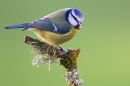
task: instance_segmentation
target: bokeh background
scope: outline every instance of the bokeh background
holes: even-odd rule
[[[57,10],[64,8],[71,7],[75,7],[81,10],[85,17],[82,28],[78,34],[70,41],[66,43],[61,45],[65,49],[70,48],[70,47],[74,49],[79,48],[82,50],[79,56],[78,61],[78,65],[81,77],[84,81],[83,86],[130,86],[130,0],[77,0],[79,1],[73,0],[0,0],[0,86],[53,86],[51,85],[58,86],[66,86],[66,81],[59,75],[65,74],[66,70],[62,66],[54,64],[51,67],[51,71],[48,71],[48,66],[44,65],[37,67],[31,65],[31,61],[35,55],[30,54],[30,46],[24,43],[24,36],[27,35],[37,38],[35,34],[29,31],[21,31],[21,29],[9,30],[5,30],[4,28],[6,25],[17,24],[25,22],[30,22],[34,20],[50,13]]]

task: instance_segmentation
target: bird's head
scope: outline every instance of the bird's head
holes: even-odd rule
[[[76,8],[67,8],[65,12],[67,13],[65,13],[67,21],[75,28],[78,29],[80,29],[83,21],[84,19],[84,17],[80,10],[79,10]]]

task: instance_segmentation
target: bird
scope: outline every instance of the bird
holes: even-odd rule
[[[82,25],[84,18],[83,14],[82,13],[79,9],[75,8],[65,8],[58,10],[47,15],[43,17],[28,23],[25,23],[13,25],[6,26],[5,29],[18,29],[23,28],[23,30],[21,31],[30,30],[35,33],[38,37],[47,43],[53,46],[58,46],[72,39],[80,29]]]

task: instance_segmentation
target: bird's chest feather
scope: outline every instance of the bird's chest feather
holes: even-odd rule
[[[38,37],[42,39],[46,42],[52,45],[59,45],[63,43],[68,41],[74,37],[74,35],[79,31],[77,29],[71,28],[70,32],[69,32],[66,34],[59,34],[52,32],[48,31],[35,28],[34,30],[33,30]]]

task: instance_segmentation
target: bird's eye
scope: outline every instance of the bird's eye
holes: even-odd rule
[[[76,9],[72,9],[72,12],[71,10],[68,16],[68,20],[70,24],[74,27],[78,29],[80,29],[84,18],[83,17],[82,13],[78,10]]]
[[[77,23],[78,24],[74,27],[77,28],[79,29],[81,26],[81,22],[79,22],[77,18],[71,13],[71,15],[73,18]]]
[[[79,22],[77,18],[71,13],[71,15],[78,24],[79,24]]]

